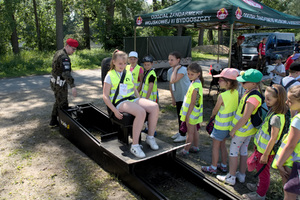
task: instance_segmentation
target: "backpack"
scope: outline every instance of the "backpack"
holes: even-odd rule
[[[298,81],[299,80],[293,79],[295,80],[292,80],[285,85],[287,86],[283,86],[283,83],[281,78],[280,86],[281,85],[285,88],[286,92],[288,88],[292,85]]]
[[[257,52],[259,52],[259,45],[263,42],[260,42],[257,46]]]
[[[260,92],[256,90],[254,90],[250,92],[245,99],[245,102],[242,109],[241,114],[243,114],[245,107],[247,99],[252,95],[258,95],[261,99],[262,100],[261,105],[262,106],[258,107],[257,112],[253,115],[251,115],[251,122],[255,128],[259,129],[262,124],[262,123],[264,120],[268,111],[268,109],[265,102],[264,103],[264,98]]]
[[[290,119],[291,115],[290,110],[288,110],[285,115],[285,122],[284,127],[280,136],[278,140],[274,145],[273,149],[275,153],[277,152],[282,142],[282,140],[283,136],[287,134],[289,130],[290,124]],[[270,122],[272,115],[269,120],[269,127],[268,132],[271,133],[271,129]]]

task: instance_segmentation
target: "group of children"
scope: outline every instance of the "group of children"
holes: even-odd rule
[[[225,68],[218,77],[220,88],[226,90],[219,95],[211,116],[214,120],[214,127],[211,135],[213,139],[212,162],[211,166],[202,166],[202,171],[217,174],[217,169],[227,173],[227,149],[225,145],[226,138],[232,137],[229,152],[229,173],[224,176],[217,175],[217,179],[233,186],[236,182],[236,177],[241,183],[245,182],[247,163],[258,170],[264,168],[259,175],[259,184],[247,184],[248,188],[254,192],[242,195],[247,199],[265,199],[270,182],[270,167],[273,161],[273,167],[278,168],[284,183],[288,181],[288,177],[294,162],[300,162],[300,86],[296,86],[290,89],[287,95],[285,89],[280,85],[275,83],[265,89],[265,102],[269,110],[260,128],[256,127],[252,118],[258,111],[264,100],[261,94],[260,83],[263,76],[261,72],[255,69],[250,69],[240,74],[235,68]],[[131,66],[126,67],[127,59],[126,53],[116,50],[112,57],[111,68],[104,80],[103,100],[119,120],[123,117],[122,113],[126,112],[136,116],[133,125],[133,140],[130,150],[138,159],[146,157],[139,144],[139,138],[147,112],[149,129],[146,143],[154,150],[159,149],[154,137],[159,111],[157,100],[157,81],[156,76],[152,68],[153,58],[147,55],[143,60],[145,72],[143,72],[137,62],[131,62],[131,55],[137,58],[137,52],[129,54]],[[196,63],[190,64],[187,68],[180,65],[180,54],[172,51],[169,55],[169,63],[171,67],[168,72],[168,77],[172,99],[172,104],[177,107],[178,127],[179,132],[173,136],[174,142],[186,141],[187,145],[179,152],[183,155],[187,155],[191,152],[199,152],[199,135],[198,130],[203,119],[203,77],[201,67]],[[292,118],[290,128],[277,153],[273,149],[274,144],[278,141],[285,125],[285,114],[288,110],[286,102],[290,109],[299,112]],[[253,135],[254,137],[255,150],[251,160],[248,159],[248,146]],[[246,91],[240,100],[237,90],[238,81]],[[285,191],[285,199],[295,199],[297,195]],[[219,155],[221,149],[222,162],[218,165]],[[124,73],[126,82],[121,81]],[[132,73],[126,73],[126,69],[132,71]],[[238,163],[238,154],[241,155]],[[237,170],[239,164],[239,172]]]

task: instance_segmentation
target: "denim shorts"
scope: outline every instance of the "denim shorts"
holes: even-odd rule
[[[210,136],[210,137],[215,139],[219,141],[223,141],[225,138],[229,138],[231,136],[229,135],[230,131],[229,130],[223,131],[225,130],[220,130],[213,128],[213,130]]]

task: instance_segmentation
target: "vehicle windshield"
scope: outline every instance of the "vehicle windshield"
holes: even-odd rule
[[[257,46],[262,39],[262,38],[266,38],[270,35],[248,35],[250,36],[245,36],[245,39],[242,45],[240,46],[245,47],[257,47]]]

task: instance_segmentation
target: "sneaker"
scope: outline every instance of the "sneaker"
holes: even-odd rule
[[[180,134],[179,132],[174,135],[170,137],[173,139],[176,139]]]
[[[256,192],[257,190],[257,184],[249,183],[246,184],[246,185],[249,190],[253,192]]]
[[[241,174],[238,170],[236,173],[236,177],[239,181],[240,183],[244,183],[245,181],[246,174],[245,176],[245,174]]]
[[[198,153],[200,151],[199,147],[192,146],[189,150],[190,153]]]
[[[223,167],[219,162],[217,165],[217,169],[224,173],[227,173],[228,170],[226,165],[226,167]]]
[[[155,138],[151,138],[147,137],[146,139],[146,143],[150,146],[152,150],[158,150],[159,148],[159,147],[156,142]]]
[[[183,136],[179,135],[173,142],[177,143],[178,142],[185,142],[186,140],[186,136]]]
[[[141,148],[141,145],[137,145],[139,146],[131,146],[130,151],[132,154],[139,158],[143,158],[146,157],[144,153]]]
[[[236,181],[236,177],[231,175],[228,173],[228,174],[224,176],[218,175],[216,177],[217,179],[228,184],[233,186],[234,184],[235,186]]]
[[[49,122],[49,127],[53,128],[58,126],[59,124],[57,118],[58,117],[52,117],[50,123]]]
[[[255,192],[251,192],[251,193],[244,194],[242,195],[243,199],[256,200],[265,200],[265,197],[267,196],[261,196]]]
[[[210,166],[202,166],[201,169],[203,172],[210,173],[215,175],[217,173],[217,169],[214,169]]]
[[[189,151],[187,151],[183,149],[180,151],[179,151],[178,155],[185,157],[187,157],[189,155]]]

